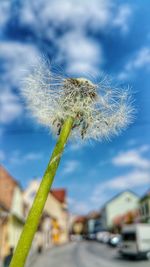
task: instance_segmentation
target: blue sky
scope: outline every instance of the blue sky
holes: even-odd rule
[[[118,137],[114,137],[111,141],[83,143],[73,143],[69,142],[58,170],[53,187],[64,187],[68,189],[68,198],[70,210],[77,213],[85,213],[92,209],[98,209],[111,197],[119,192],[129,188],[142,196],[150,186],[150,119],[149,104],[150,92],[149,88],[150,80],[150,18],[149,14],[150,4],[148,0],[125,1],[99,0],[88,1],[62,0],[18,0],[6,1],[1,0],[0,5],[0,135],[0,162],[21,184],[24,189],[32,179],[41,177],[46,167],[55,142],[50,132],[42,126],[38,124],[26,110],[24,101],[20,95],[21,83],[25,76],[37,63],[39,58],[43,57],[48,58],[56,69],[70,76],[93,76],[98,79],[102,73],[110,75],[117,84],[129,86],[135,100],[134,104],[137,110],[136,118],[133,124]]]

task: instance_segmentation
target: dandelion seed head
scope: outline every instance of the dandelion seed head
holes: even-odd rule
[[[28,107],[39,122],[50,128],[53,133],[59,135],[63,124],[69,115],[74,118],[74,122],[71,135],[75,138],[88,139],[96,139],[100,140],[104,138],[108,139],[113,135],[119,134],[121,130],[127,127],[129,123],[131,123],[133,119],[134,110],[129,92],[128,90],[112,87],[111,82],[107,79],[96,84],[89,80],[84,78],[64,78],[63,76],[54,74],[44,65],[42,65],[35,69],[34,72],[27,77],[21,90],[27,101]]]

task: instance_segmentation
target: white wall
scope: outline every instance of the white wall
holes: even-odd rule
[[[63,204],[58,201],[50,192],[48,195],[48,196],[44,209],[44,211],[48,213],[52,218],[56,218],[57,219],[59,224],[62,229],[63,233],[61,235],[62,243],[64,239],[64,242],[68,240],[68,234],[67,230],[68,226],[68,216],[66,212],[63,208]],[[29,206],[29,207],[31,206],[35,196],[35,194],[37,191],[39,187],[40,183],[38,180],[34,180],[33,179],[24,193],[24,200]]]
[[[24,219],[23,218],[23,198],[22,193],[20,188],[16,186],[14,190],[13,198],[12,200],[11,213],[14,214],[20,218]]]
[[[115,218],[116,217],[124,214],[128,212],[129,211],[135,210],[138,208],[138,204],[139,198],[135,195],[130,192],[123,192],[123,193],[114,199],[109,203],[107,204],[106,209],[106,215],[107,227],[111,227],[113,225],[113,221]]]
[[[10,221],[9,219],[8,230],[8,240],[9,246],[15,248],[19,239],[21,233],[23,228],[23,224],[16,219],[15,217],[11,216]]]
[[[10,214],[11,214],[10,217],[8,227],[9,245],[13,247],[15,247],[16,246],[21,233],[23,228],[24,223],[23,208],[23,198],[21,189],[17,186],[16,186],[14,190],[14,192],[13,196],[11,209]]]

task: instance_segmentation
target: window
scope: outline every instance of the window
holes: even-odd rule
[[[122,236],[123,241],[135,241],[136,240],[136,236],[135,232],[132,232],[128,233],[124,233]]]
[[[145,204],[145,215],[149,215],[149,207],[147,201]]]
[[[142,205],[142,214],[144,217],[145,213],[145,205]]]
[[[127,202],[131,202],[133,200],[129,197],[127,197],[126,200]]]

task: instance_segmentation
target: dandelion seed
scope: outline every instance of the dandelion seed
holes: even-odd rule
[[[123,90],[112,87],[110,81],[105,79],[101,82],[97,84],[92,83],[91,81],[84,78],[66,78],[55,75],[48,70],[46,66],[42,66],[38,69],[26,79],[26,83],[22,90],[27,100],[28,106],[39,122],[50,128],[53,133],[59,135],[64,122],[68,116],[72,116],[74,120],[71,136],[77,139],[95,139],[100,140],[104,138],[108,138],[115,134],[119,133],[121,129],[125,128],[133,119],[133,109],[131,100],[127,90]]]

